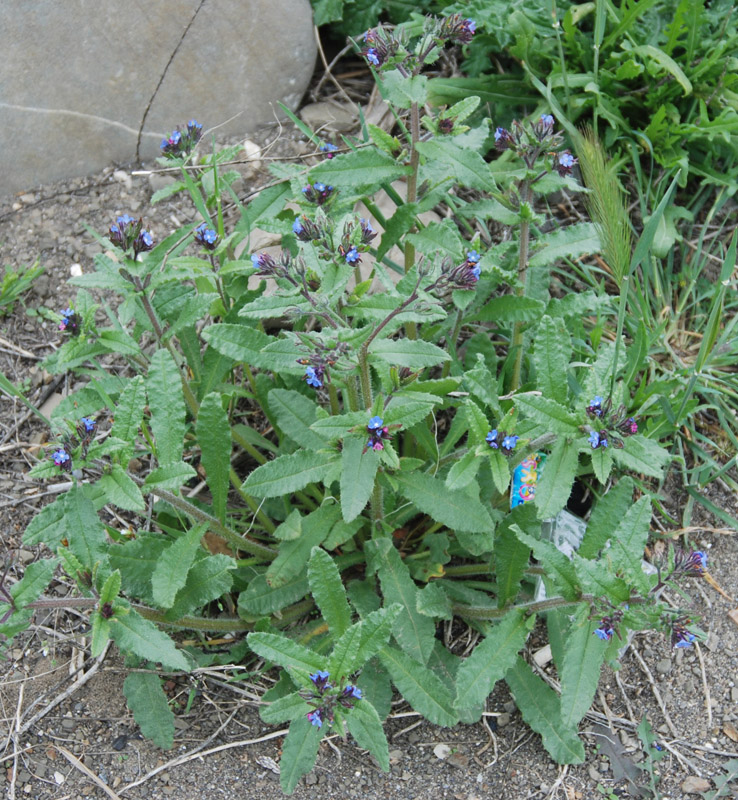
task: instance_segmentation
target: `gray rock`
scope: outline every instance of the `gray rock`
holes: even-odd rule
[[[309,0],[254,0],[246,5],[242,0],[170,0],[166,3],[126,4],[124,14],[116,0],[79,0],[74,4],[43,0],[30,5],[24,0],[4,0],[0,12],[0,42],[3,54],[0,70],[3,125],[0,129],[0,150],[4,155],[3,191],[10,194],[44,183],[97,171],[111,163],[134,161],[141,127],[140,156],[149,158],[157,154],[162,136],[193,118],[225,135],[245,135],[274,118],[278,100],[295,109],[312,75],[316,51]],[[204,134],[206,148],[211,136]]]
[[[656,665],[656,671],[661,674],[665,675],[671,672],[673,665],[671,659],[665,658],[658,661]]]

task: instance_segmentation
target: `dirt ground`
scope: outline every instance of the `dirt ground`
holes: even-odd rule
[[[702,582],[693,581],[694,612],[708,633],[707,641],[688,651],[674,651],[660,634],[642,634],[634,638],[617,673],[605,668],[595,705],[580,727],[589,755],[584,765],[557,767],[517,713],[507,690],[500,684],[489,699],[484,723],[440,729],[422,721],[399,700],[387,725],[392,767],[387,775],[351,741],[332,739],[322,745],[316,769],[299,783],[295,798],[453,798],[460,800],[547,798],[570,800],[622,797],[682,798],[719,787],[714,781],[738,766],[738,694],[738,625],[727,615],[736,605]],[[83,797],[140,800],[278,797],[280,748],[285,731],[264,726],[257,713],[258,696],[266,684],[237,670],[208,670],[170,677],[166,686],[178,717],[175,747],[166,753],[142,738],[121,694],[126,671],[113,645],[101,661],[90,659],[87,617],[69,609],[37,616],[33,629],[13,641],[0,664],[0,791],[3,797],[60,800]],[[187,204],[177,199],[149,208],[151,193],[170,179],[164,174],[132,176],[130,167],[111,167],[97,176],[33,189],[18,197],[0,198],[0,264],[16,267],[39,260],[46,270],[10,316],[0,317],[0,370],[47,410],[75,385],[75,378],[48,376],[39,361],[60,343],[56,323],[37,312],[43,307],[55,313],[66,306],[76,291],[65,284],[74,270],[90,271],[98,246],[84,226],[103,232],[118,213],[142,214],[158,239],[192,216]],[[53,487],[27,478],[36,445],[46,441],[46,431],[21,403],[0,394],[0,559],[11,562],[9,582],[19,579],[27,565],[42,555],[41,548],[23,549],[19,541],[29,519],[53,494]],[[709,571],[730,597],[738,597],[738,540],[735,533],[695,506],[689,541],[709,553]],[[297,135],[274,128],[253,138],[261,145],[279,139],[269,155],[299,155],[305,147]],[[736,498],[724,487],[714,483],[706,490],[712,502],[736,517]],[[679,519],[684,498],[673,475],[662,493],[665,506]],[[644,750],[635,729],[645,714],[656,732],[661,749]],[[260,184],[261,167],[245,165],[236,191],[244,195]],[[537,629],[527,643],[531,656],[546,645]],[[738,797],[737,785],[725,787],[719,797]],[[62,597],[70,588],[59,582],[52,591]],[[652,764],[654,781],[641,767]],[[651,757],[660,751],[664,758],[655,764]]]

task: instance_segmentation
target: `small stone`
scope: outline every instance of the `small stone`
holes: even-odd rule
[[[499,727],[503,727],[509,724],[511,717],[510,713],[504,712],[506,713],[499,714],[496,718],[497,726]]]
[[[661,674],[665,675],[670,673],[673,666],[671,658],[663,658],[657,662],[656,667],[656,671]]]
[[[311,771],[306,777],[305,781],[307,786],[312,786],[318,784],[318,779],[315,773]]]
[[[735,687],[731,689],[731,701],[734,702],[738,702],[738,687]]]
[[[25,783],[31,780],[31,774],[26,770],[22,770],[18,773],[17,780],[18,783]]]
[[[510,714],[514,713],[516,711],[517,707],[514,701],[508,701],[503,704],[504,711]]]
[[[76,729],[77,723],[74,719],[66,718],[62,720],[62,727],[66,730],[71,731]]]
[[[22,549],[17,552],[18,558],[23,565],[29,564],[35,559],[34,553],[28,550]]]
[[[596,768],[591,764],[588,768],[588,772],[589,776],[592,780],[596,782],[600,780],[600,774]]]
[[[36,202],[36,196],[31,193],[25,193],[20,195],[19,199],[22,204],[28,205],[32,204]]]
[[[710,781],[706,780],[706,779],[694,776],[689,776],[681,785],[682,790],[687,794],[699,794],[707,791],[710,787]]]

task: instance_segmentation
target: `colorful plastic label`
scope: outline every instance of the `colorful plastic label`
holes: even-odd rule
[[[539,453],[528,457],[515,467],[512,478],[510,503],[512,509],[533,499],[535,495],[538,478],[545,464],[545,454]]]

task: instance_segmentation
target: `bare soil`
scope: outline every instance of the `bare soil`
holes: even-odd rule
[[[641,634],[634,638],[617,673],[606,667],[594,706],[580,727],[589,755],[582,766],[557,767],[519,716],[504,685],[499,685],[489,699],[484,723],[441,729],[423,722],[399,699],[387,724],[392,766],[387,775],[355,743],[332,739],[322,745],[316,769],[299,784],[295,798],[450,798],[472,800],[490,797],[584,800],[603,797],[681,798],[711,788],[738,754],[738,626],[727,614],[736,605],[701,581],[692,582],[695,615],[701,615],[708,641],[688,651],[673,651],[660,634]],[[278,774],[283,732],[264,725],[257,714],[258,699],[268,678],[226,679],[244,668],[168,676],[167,689],[178,718],[174,750],[164,752],[142,738],[121,694],[126,671],[114,646],[99,663],[90,658],[87,617],[73,610],[37,615],[32,629],[12,642],[0,664],[0,792],[8,799],[60,800],[83,797],[140,800],[279,797]],[[39,314],[39,308],[57,312],[75,295],[67,283],[73,263],[87,273],[99,248],[84,226],[104,232],[117,213],[142,214],[158,239],[192,217],[187,203],[176,199],[149,208],[150,194],[168,180],[164,174],[134,176],[130,167],[110,168],[91,178],[38,187],[19,197],[0,199],[0,263],[14,267],[40,260],[46,271],[11,314],[0,318],[0,369],[39,406],[75,389],[74,377],[54,378],[43,371],[39,361],[60,343],[55,322]],[[26,476],[48,433],[20,402],[0,394],[0,559],[10,564],[9,583],[21,578],[25,566],[43,555],[41,548],[23,549],[20,538],[30,518],[51,496],[52,488]],[[688,534],[691,542],[709,553],[709,572],[730,597],[738,597],[738,538],[696,505]],[[644,715],[650,720],[665,755],[654,767],[657,788],[651,792],[645,766],[654,751],[646,752],[634,731]],[[255,138],[261,145],[278,138],[269,155],[300,156],[306,148],[295,133],[272,129]],[[674,475],[662,492],[662,502],[679,519],[686,500]],[[264,182],[263,164],[243,166],[237,191],[244,196]],[[738,516],[735,496],[715,482],[706,491],[714,504]],[[546,644],[536,630],[528,642],[529,658]],[[62,597],[72,588],[60,581],[52,590]],[[738,797],[737,784],[719,796]],[[541,672],[556,679],[549,663]]]

